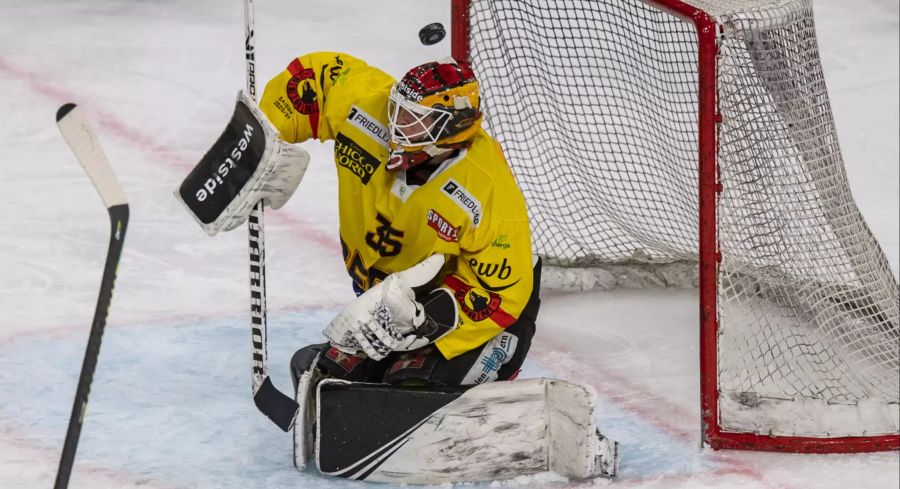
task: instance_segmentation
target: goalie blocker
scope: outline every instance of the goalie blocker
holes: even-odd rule
[[[175,193],[176,197],[210,236],[233,229],[245,222],[256,203],[261,200],[273,209],[278,209],[287,202],[301,181],[309,162],[309,154],[298,146],[286,143],[279,138],[277,131],[244,92],[239,92],[232,118],[215,143],[184,180]]]
[[[407,484],[432,484],[491,481],[548,471],[573,479],[598,477],[615,478],[618,471],[617,444],[601,435],[594,421],[595,394],[589,387],[554,379],[535,379],[495,382],[469,387],[408,387],[352,382],[336,379],[319,380],[315,368],[300,376],[297,392],[301,413],[294,427],[294,448],[295,466],[302,471],[313,455],[319,471],[326,475],[358,480]]]

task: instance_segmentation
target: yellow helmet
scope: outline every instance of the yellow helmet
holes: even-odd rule
[[[480,127],[482,117],[478,84],[470,65],[448,58],[443,60],[424,64],[409,70],[405,76],[392,87],[389,102],[388,113],[391,136],[391,158],[387,170],[405,169],[421,163],[442,152],[468,147]]]

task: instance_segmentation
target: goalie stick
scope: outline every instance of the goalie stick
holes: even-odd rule
[[[265,240],[263,202],[261,201],[255,205],[248,218],[250,270],[251,318],[252,325],[251,334],[252,360],[251,367],[253,400],[257,408],[285,432],[290,431],[299,408],[298,403],[278,390],[272,383],[268,375],[267,362],[267,330],[265,268]],[[252,0],[244,0],[246,83],[246,92],[253,102],[256,103],[254,9]]]
[[[74,104],[68,103],[59,108],[56,117],[58,126],[64,138],[96,188],[109,214],[111,228],[109,244],[97,302],[65,440],[54,487],[58,489],[66,488],[69,481],[97,361],[109,307],[111,301],[118,264],[123,247],[129,214],[129,207],[122,189],[94,133],[82,111]]]

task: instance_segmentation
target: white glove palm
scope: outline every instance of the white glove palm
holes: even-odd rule
[[[393,351],[415,349],[418,342],[426,345],[429,341],[414,334],[417,327],[421,326],[425,319],[424,308],[420,303],[416,302],[413,288],[426,284],[439,272],[444,263],[444,255],[434,255],[407,270],[389,275],[384,281],[371,288],[345,307],[332,321],[323,333],[335,347],[349,353],[354,353],[361,350],[369,357],[379,361]]]

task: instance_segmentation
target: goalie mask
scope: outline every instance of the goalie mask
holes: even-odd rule
[[[478,84],[469,64],[447,58],[437,62],[430,62],[411,69],[391,90],[388,106],[388,113],[391,136],[390,144],[391,152],[387,170],[392,171],[406,169],[425,162],[436,156],[467,147],[479,129],[482,115],[479,109],[480,102]]]

